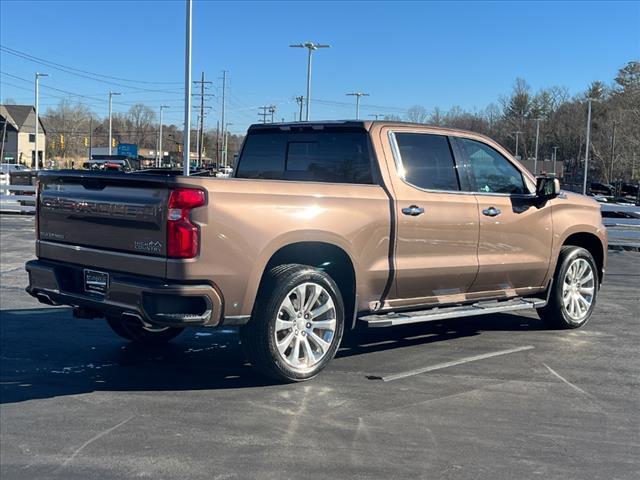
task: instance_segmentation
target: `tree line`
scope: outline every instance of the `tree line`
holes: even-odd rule
[[[86,158],[89,144],[95,147],[108,147],[109,119],[97,117],[84,103],[63,99],[53,108],[49,108],[41,118],[47,133],[47,158],[68,159]],[[137,103],[129,108],[125,113],[112,113],[112,136],[114,144],[127,143],[136,144],[139,148],[158,149],[159,128],[156,112],[142,103]],[[163,125],[163,151],[178,152],[183,144],[183,130],[175,125]],[[214,130],[204,130],[203,135],[203,150],[206,156],[215,160],[216,152],[221,149],[222,133]],[[228,139],[229,160],[239,149],[244,136],[229,134]],[[194,128],[191,140],[192,151],[196,150],[197,134]]]
[[[532,93],[530,85],[522,78],[516,79],[511,92],[480,111],[470,112],[456,106],[445,112],[436,107],[431,112],[419,105],[409,108],[404,119],[413,122],[468,130],[484,134],[494,139],[514,153],[516,149],[516,131],[518,144],[518,156],[524,159],[534,158],[537,123],[539,128],[538,160],[550,160],[556,146],[557,159],[565,161],[565,179],[577,182],[582,178],[583,173],[586,142],[588,98],[592,99],[591,131],[589,149],[589,178],[607,183],[618,181],[636,181],[640,176],[640,61],[631,61],[621,68],[611,82],[593,81],[584,92],[571,96],[565,87],[551,86]],[[402,120],[396,116],[386,116],[392,120]]]
[[[510,92],[480,111],[467,111],[457,106],[445,111],[437,107],[430,111],[419,105],[411,106],[403,117],[392,115],[384,117],[389,120],[399,120],[464,129],[484,134],[494,139],[515,153],[517,136],[518,156],[527,159],[533,158],[535,151],[536,129],[539,123],[538,161],[551,159],[555,148],[557,159],[565,162],[565,181],[579,182],[582,177],[586,144],[587,100],[592,99],[591,135],[589,149],[590,165],[589,178],[607,183],[637,180],[640,176],[640,61],[631,61],[621,68],[609,83],[597,80],[591,83],[585,91],[572,96],[566,87],[550,86],[534,92],[524,78],[516,79]],[[48,133],[47,158],[78,158],[86,156],[90,124],[93,128],[94,146],[106,146],[108,141],[108,118],[97,118],[85,104],[63,100],[54,108],[49,108],[42,118]],[[133,143],[142,148],[157,149],[158,127],[155,111],[140,102],[124,113],[115,113],[112,117],[113,138],[119,143]],[[164,125],[163,130],[163,145],[165,150],[178,151],[183,139],[182,129],[174,125]],[[205,130],[203,143],[207,156],[214,159],[222,138],[215,130]],[[239,149],[243,139],[243,135],[229,135],[229,161]],[[195,152],[196,135],[194,130],[191,145]]]

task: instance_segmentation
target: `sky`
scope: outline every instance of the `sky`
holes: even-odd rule
[[[354,119],[355,99],[344,94],[355,91],[370,93],[361,100],[361,119],[376,114],[403,115],[411,105],[445,109],[458,106],[468,110],[480,110],[509,92],[517,76],[526,79],[533,91],[553,85],[566,86],[573,95],[581,92],[594,80],[612,81],[620,67],[640,57],[640,2],[506,2],[329,2],[219,2],[195,0],[193,4],[193,79],[199,79],[202,70],[213,83],[208,90],[206,128],[215,128],[220,114],[223,69],[228,72],[227,115],[230,131],[240,133],[259,120],[259,106],[276,104],[275,119],[293,120],[297,110],[295,96],[306,94],[306,50],[289,48],[290,44],[310,41],[332,45],[313,54],[311,119]],[[165,123],[183,124],[184,93],[185,2],[181,0],[141,1],[30,1],[0,0],[0,99],[10,98],[21,104],[33,104],[33,77],[36,70],[51,75],[41,79],[40,106],[44,110],[65,98],[85,102],[97,115],[106,115],[109,89],[123,94],[114,98],[113,112],[124,112],[139,101],[156,110],[162,104],[169,105],[164,114]]]

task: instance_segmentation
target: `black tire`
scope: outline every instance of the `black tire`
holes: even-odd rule
[[[260,288],[250,322],[239,330],[244,350],[253,366],[266,376],[281,382],[297,382],[310,379],[319,374],[334,357],[340,344],[344,329],[344,303],[339,289],[331,277],[324,272],[310,266],[295,264],[277,266],[267,273]],[[326,299],[326,295],[330,296],[335,314],[335,329],[328,348],[327,347],[318,363],[301,371],[291,367],[284,358],[285,354],[279,352],[276,343],[276,321],[285,298],[297,287],[307,283],[315,284],[325,289],[321,296]],[[308,337],[307,341],[310,345],[312,338]],[[305,335],[300,328],[300,335]]]
[[[148,329],[139,323],[114,317],[107,317],[107,323],[117,335],[125,339],[136,343],[150,345],[160,345],[168,342],[181,333],[185,329],[172,327],[161,330],[152,330]]]
[[[581,327],[587,323],[590,318],[595,307],[599,287],[598,268],[590,252],[585,249],[580,247],[567,245],[562,247],[560,253],[550,292],[548,304],[544,307],[537,310],[540,318],[547,327],[558,329],[573,329]],[[563,300],[563,288],[568,269],[578,260],[583,260],[587,262],[593,275],[593,295],[589,306],[585,314],[579,318],[572,317]]]

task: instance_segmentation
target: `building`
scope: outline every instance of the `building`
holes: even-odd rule
[[[35,167],[35,108],[30,105],[0,105],[0,158],[2,163],[20,163],[30,167]],[[38,132],[38,156],[41,166],[44,159],[44,153],[46,149],[46,132],[41,121],[39,121]]]

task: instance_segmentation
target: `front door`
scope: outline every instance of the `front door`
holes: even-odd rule
[[[481,141],[467,138],[456,138],[462,156],[470,190],[475,194],[478,204],[480,227],[478,254],[479,270],[470,292],[525,294],[527,289],[540,290],[549,267],[552,244],[552,225],[550,204],[538,205],[533,192],[534,188],[525,178],[519,169],[495,148]]]
[[[465,294],[471,286],[478,271],[477,251],[479,224],[477,201],[475,195],[462,193],[449,139],[446,135],[423,133],[400,128],[387,135],[394,159],[390,164],[392,171],[390,176],[396,198],[397,238],[395,257],[396,263],[396,300],[390,300],[390,305],[405,306],[464,300]]]

